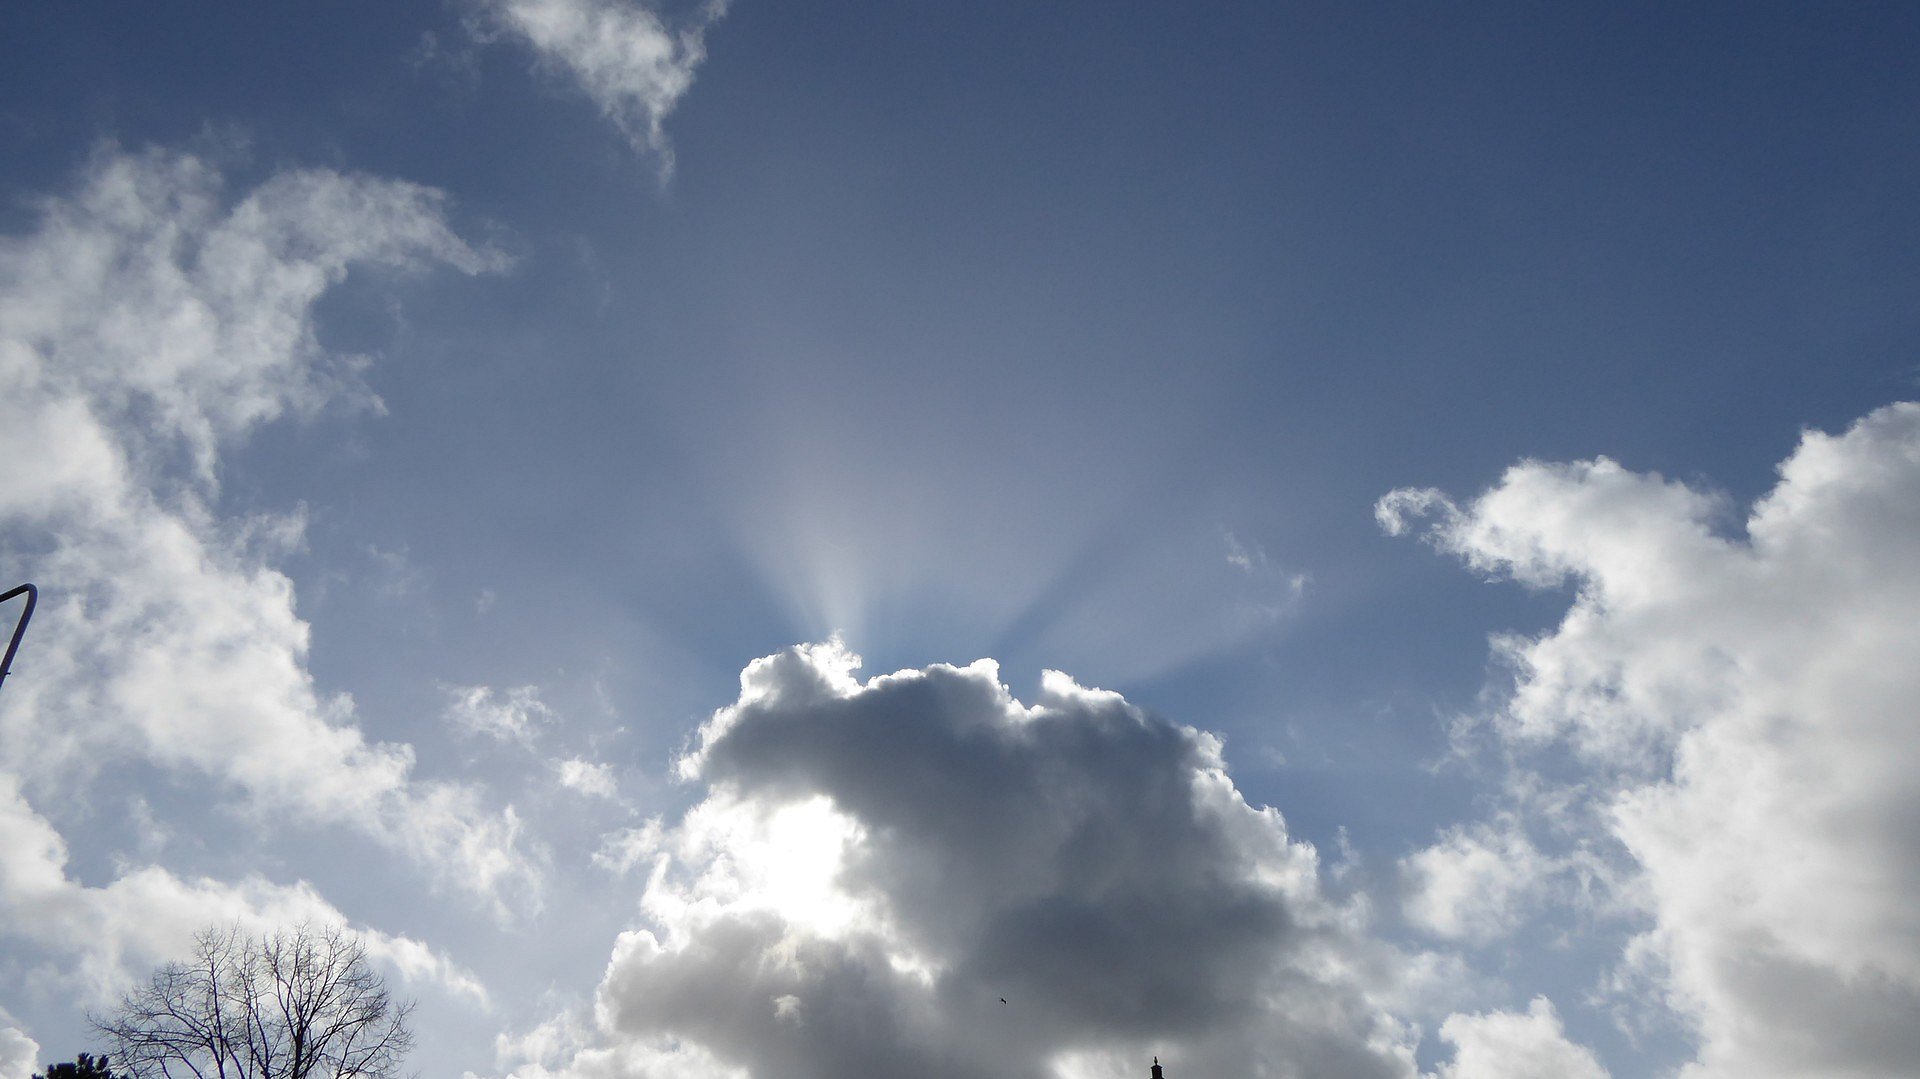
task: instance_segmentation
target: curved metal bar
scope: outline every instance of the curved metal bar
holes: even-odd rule
[[[32,583],[26,583],[0,594],[0,604],[22,594],[26,596],[24,608],[14,629],[4,654],[0,661],[0,685],[4,683],[28,623],[34,611],[37,600],[37,589]]]

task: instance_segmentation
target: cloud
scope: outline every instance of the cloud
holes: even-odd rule
[[[577,1009],[563,1013],[520,1034],[504,1032],[495,1036],[495,1051],[497,1066],[504,1068],[532,1066],[540,1069],[550,1064],[562,1064],[580,1051],[590,1036]]]
[[[962,668],[940,665],[859,681],[857,657],[833,643],[796,648],[749,664],[738,700],[704,725],[680,769],[704,796],[674,824],[615,837],[624,862],[652,843],[643,927],[621,934],[598,992],[590,1047],[516,1074],[633,1075],[670,1063],[680,1076],[1093,1076],[1159,1052],[1186,1074],[1412,1076],[1412,1033],[1389,1015],[1377,995],[1400,969],[1364,937],[1364,910],[1325,893],[1314,848],[1290,838],[1278,811],[1248,805],[1228,777],[1217,740],[1050,671],[1034,705],[1013,699],[990,660]]]
[[[1422,929],[1445,938],[1487,941],[1508,931],[1526,911],[1552,869],[1545,857],[1511,818],[1499,826],[1448,829],[1437,842],[1403,859],[1400,867],[1407,889],[1402,905],[1407,919]]]
[[[475,0],[499,26],[530,45],[541,60],[563,71],[599,108],[637,150],[656,156],[663,180],[671,175],[675,158],[664,131],[664,121],[692,86],[695,71],[706,57],[704,32],[727,11],[727,0],[707,0],[679,29],[671,28],[661,14],[647,5],[621,0]]]
[[[658,817],[650,818],[638,827],[627,828],[604,834],[600,838],[600,845],[591,856],[592,864],[616,875],[624,875],[651,861],[653,855],[661,850],[664,842],[664,821]]]
[[[40,1048],[36,1041],[16,1025],[16,1021],[4,1008],[0,1008],[0,1079],[30,1079],[37,1065]]]
[[[183,878],[155,865],[124,870],[106,886],[86,886],[66,874],[67,847],[58,832],[29,806],[13,777],[0,774],[0,932],[73,960],[73,986],[83,996],[97,1001],[110,999],[153,966],[189,955],[195,934],[211,924],[238,924],[254,932],[305,923],[346,925],[349,920],[307,884],[282,885],[253,874],[235,883],[202,877]],[[370,955],[414,984],[434,984],[484,1004],[486,992],[474,975],[418,940],[364,928],[358,930]]]
[[[1608,1079],[1609,1074],[1589,1049],[1567,1040],[1558,1014],[1546,997],[1534,997],[1526,1013],[1498,1012],[1476,1015],[1452,1015],[1441,1025],[1440,1038],[1456,1047],[1453,1062],[1442,1066],[1434,1079]]]
[[[451,727],[461,732],[530,746],[538,729],[553,722],[554,712],[540,699],[537,686],[527,685],[499,691],[487,686],[444,686],[447,702],[441,716]]]
[[[295,613],[292,582],[274,564],[300,537],[300,513],[232,520],[218,512],[221,454],[267,421],[344,400],[378,404],[357,376],[364,359],[328,354],[315,339],[313,304],[353,267],[405,271],[438,264],[477,274],[500,264],[449,230],[440,193],[416,185],[327,170],[287,170],[236,196],[204,160],[161,150],[132,154],[109,147],[97,153],[72,195],[42,202],[36,231],[0,241],[0,461],[31,462],[0,477],[0,553],[13,571],[43,584],[42,606],[0,716],[0,769],[47,785],[88,773],[95,761],[137,758],[168,770],[209,775],[256,805],[306,821],[351,824],[434,869],[440,878],[494,899],[534,894],[538,869],[520,849],[516,816],[486,811],[472,788],[413,780],[411,747],[370,742],[357,727],[351,699],[321,696],[305,666],[309,628]]]
[[[1301,601],[1311,583],[1311,576],[1303,572],[1282,573],[1259,544],[1242,540],[1230,531],[1224,534],[1227,563],[1252,582],[1264,582],[1275,595],[1255,608],[1270,619],[1277,619]]]
[[[1514,679],[1494,729],[1517,761],[1564,746],[1574,768],[1552,792],[1621,852],[1624,896],[1639,904],[1648,929],[1624,953],[1617,985],[1648,994],[1689,1021],[1699,1040],[1690,1078],[1910,1074],[1920,1047],[1920,909],[1911,901],[1920,883],[1920,725],[1914,709],[1920,685],[1920,404],[1879,408],[1839,435],[1807,431],[1737,535],[1723,532],[1724,499],[1602,458],[1573,464],[1520,463],[1464,508],[1435,492],[1396,492],[1380,503],[1382,522],[1401,529],[1426,513],[1431,541],[1481,571],[1536,586],[1572,585],[1570,608],[1557,626],[1535,638],[1497,638],[1497,654]],[[1520,779],[1543,784],[1546,767]]]
[[[559,781],[563,786],[587,796],[614,799],[618,799],[618,785],[610,766],[581,759],[567,759],[556,762]]]

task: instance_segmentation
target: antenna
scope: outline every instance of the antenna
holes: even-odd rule
[[[4,683],[37,601],[37,588],[32,583],[26,583],[0,594],[0,604],[22,594],[26,597],[25,604],[5,651],[4,657],[0,659],[0,685]]]

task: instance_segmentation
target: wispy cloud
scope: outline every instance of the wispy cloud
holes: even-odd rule
[[[500,690],[484,685],[442,687],[448,701],[441,716],[449,726],[463,733],[531,746],[538,732],[552,723],[555,714],[541,699],[537,686],[527,685]]]
[[[649,818],[642,826],[626,828],[600,836],[600,844],[591,857],[592,864],[617,875],[627,874],[643,863],[648,863],[664,852],[664,822],[660,817]]]
[[[136,757],[163,769],[213,776],[217,791],[302,820],[352,825],[431,868],[439,879],[491,898],[533,891],[539,874],[521,849],[513,812],[488,812],[473,788],[414,780],[412,747],[370,741],[359,728],[350,698],[322,696],[307,669],[308,625],[295,614],[293,586],[276,561],[297,543],[301,512],[233,520],[217,511],[222,454],[265,422],[344,398],[372,399],[356,374],[365,360],[328,354],[317,342],[313,305],[353,267],[408,270],[443,264],[473,274],[497,268],[502,260],[453,233],[436,190],[327,169],[283,171],[251,190],[232,196],[216,168],[189,154],[100,150],[72,195],[44,202],[36,231],[0,242],[0,459],[35,464],[8,470],[0,489],[0,544],[13,568],[46,584],[32,647],[34,678],[10,680],[0,735],[0,770],[47,785],[73,779],[101,761]]]
[[[628,0],[475,0],[495,24],[530,45],[544,62],[564,73],[626,137],[635,149],[655,156],[663,180],[671,175],[674,165],[673,150],[665,134],[664,122],[693,85],[695,71],[706,57],[705,32],[727,10],[727,0],[709,0],[676,27],[654,8]]]
[[[586,796],[617,800],[619,796],[618,785],[611,767],[606,764],[575,758],[556,761],[557,776],[561,785]]]

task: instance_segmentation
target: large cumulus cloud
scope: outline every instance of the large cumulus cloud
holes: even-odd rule
[[[1573,770],[1531,772],[1559,777],[1535,803],[1571,807],[1559,825],[1577,846],[1619,850],[1625,876],[1617,897],[1638,906],[1648,928],[1626,949],[1613,983],[1677,1011],[1698,1035],[1689,1077],[1911,1076],[1920,1052],[1920,942],[1920,784],[1920,494],[1920,404],[1898,404],[1873,412],[1839,435],[1808,431],[1779,470],[1779,483],[1731,530],[1723,500],[1684,484],[1633,472],[1607,459],[1564,465],[1524,462],[1465,507],[1431,491],[1397,491],[1380,504],[1381,520],[1397,531],[1425,512],[1433,541],[1479,569],[1535,585],[1572,584],[1572,604],[1557,627],[1539,636],[1497,642],[1515,680],[1495,729],[1523,766],[1531,750],[1571,749]]]
[[[1385,953],[1364,942],[1361,909],[1325,894],[1314,848],[1290,838],[1277,811],[1248,805],[1227,775],[1218,741],[1051,672],[1031,706],[1012,698],[991,661],[856,679],[857,657],[833,643],[790,650],[748,666],[739,699],[705,724],[681,768],[705,795],[679,822],[648,832],[654,851],[643,905],[650,926],[621,936],[599,991],[593,1047],[571,1055],[573,1074],[953,1077],[1127,1074],[1157,1052],[1191,1075],[1411,1077],[1411,1032],[1389,1016],[1374,988],[1385,984]]]

